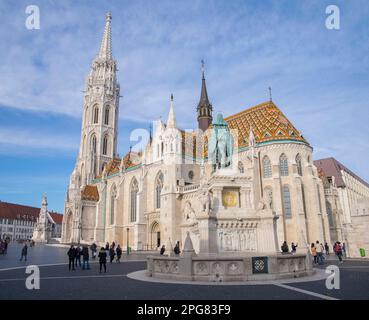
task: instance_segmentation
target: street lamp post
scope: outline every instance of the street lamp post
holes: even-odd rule
[[[127,230],[127,255],[129,255],[129,228],[125,229]]]

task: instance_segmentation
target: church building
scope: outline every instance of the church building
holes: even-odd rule
[[[311,242],[317,241],[330,243],[330,235],[323,184],[313,160],[313,148],[271,99],[232,115],[213,115],[213,107],[207,89],[204,69],[199,80],[199,101],[197,107],[197,127],[190,131],[185,131],[178,127],[173,94],[168,101],[168,116],[166,121],[157,121],[153,134],[144,149],[139,152],[131,151],[120,159],[117,152],[120,87],[117,81],[117,63],[112,54],[111,23],[113,18],[109,12],[106,17],[106,24],[99,52],[93,62],[85,86],[80,149],[68,188],[62,230],[62,243],[119,243],[123,248],[130,247],[134,250],[154,250],[164,244],[169,248],[179,241],[182,246],[188,231],[196,251],[199,250],[199,235],[203,232],[217,232],[217,247],[220,252],[276,252],[283,241],[298,243],[299,247],[308,247]],[[210,220],[202,218],[211,211],[215,217],[211,226],[205,224]]]

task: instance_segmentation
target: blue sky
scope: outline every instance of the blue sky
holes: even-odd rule
[[[314,148],[314,159],[333,156],[368,181],[369,131],[369,2],[365,0],[339,1],[310,0],[218,1],[130,1],[126,0],[94,1],[24,1],[2,0],[0,4],[0,76],[0,200],[38,206],[45,191],[48,195],[50,209],[62,212],[66,188],[75,162],[79,146],[84,82],[92,61],[98,51],[103,31],[106,11],[112,10],[113,55],[118,62],[122,98],[120,104],[119,143],[118,150],[121,155],[129,150],[129,133],[136,128],[148,128],[151,120],[167,116],[170,93],[174,93],[176,115],[179,126],[185,129],[195,127],[195,107],[199,99],[200,81],[200,60],[205,59],[208,92],[215,111],[228,115],[268,100],[268,86],[273,88],[273,100],[309,141]],[[341,16],[341,30],[328,30],[325,26],[325,8],[331,4],[339,5]],[[41,30],[25,29],[26,7],[31,4],[39,5],[41,15]]]

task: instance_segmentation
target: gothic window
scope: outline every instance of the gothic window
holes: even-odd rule
[[[264,178],[270,178],[272,175],[272,171],[271,164],[270,160],[268,156],[265,156],[263,159],[263,172]]]
[[[333,216],[332,208],[331,204],[327,201],[326,202],[326,206],[328,218],[328,220],[330,227],[334,227],[334,223]]]
[[[158,210],[161,206],[161,193],[163,186],[163,174],[160,172],[157,177],[156,179],[155,186],[155,206]]]
[[[279,163],[280,175],[283,176],[288,176],[288,160],[285,154],[283,154],[280,156]]]
[[[283,206],[284,215],[286,219],[288,219],[292,218],[291,201],[290,196],[290,192],[289,187],[285,185],[285,186],[282,187]]]
[[[104,122],[105,125],[109,125],[109,107],[106,107],[105,111]]]
[[[306,203],[305,194],[304,185],[301,185],[302,199],[303,203],[303,207],[305,218],[306,216],[306,211],[307,213],[306,208]]]
[[[96,137],[94,134],[91,139],[91,145],[93,153],[94,154],[96,154],[96,147],[97,143],[96,141]]]
[[[317,191],[318,199],[319,209],[319,213],[323,212],[322,211],[321,197],[320,190],[319,186],[317,184]]]
[[[99,113],[99,109],[96,105],[94,108],[93,117],[93,123],[96,124],[98,123]]]
[[[297,171],[300,176],[302,176],[302,161],[300,156],[299,153],[296,157],[296,159]]]
[[[114,224],[115,215],[115,211],[116,195],[116,188],[114,184],[111,190],[110,205],[110,224]]]
[[[130,212],[131,216],[130,217],[131,222],[136,222],[137,216],[138,192],[138,184],[136,179],[134,177],[133,180],[131,184],[130,193]]]
[[[104,136],[103,143],[103,155],[107,155],[108,147],[108,136]]]
[[[244,172],[244,167],[242,162],[241,161],[238,163],[238,167],[239,173],[243,174]]]

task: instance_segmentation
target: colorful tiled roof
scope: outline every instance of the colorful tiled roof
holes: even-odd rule
[[[225,120],[228,124],[230,129],[238,129],[238,147],[247,147],[248,143],[250,128],[252,128],[257,143],[280,140],[292,140],[308,143],[301,135],[300,133],[292,124],[281,111],[272,101],[268,101],[225,118]]]
[[[82,200],[97,201],[99,201],[99,195],[98,191],[97,186],[93,185],[86,185],[81,192],[81,196]]]
[[[126,169],[139,165],[141,162],[141,158],[142,154],[139,152],[135,152],[131,151],[125,155],[123,159],[124,168]]]
[[[36,222],[40,212],[40,208],[22,205],[5,202],[0,201],[0,219],[13,219],[33,221]],[[49,212],[52,218],[57,224],[61,224],[62,222],[63,215],[55,212]]]

